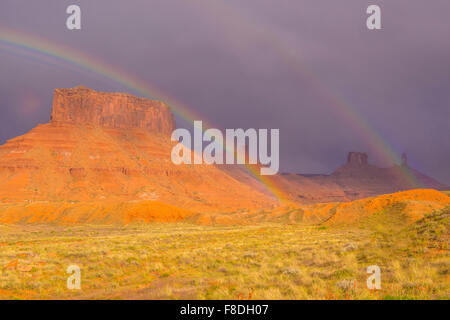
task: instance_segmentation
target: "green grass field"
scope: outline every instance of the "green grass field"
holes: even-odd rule
[[[392,216],[390,223],[380,223],[385,217],[375,217],[356,228],[275,224],[265,224],[250,226],[200,226],[188,224],[159,224],[116,226],[96,226],[0,225],[0,299],[7,299],[388,299],[449,299],[449,287],[448,210],[428,217],[412,225],[402,227]],[[78,265],[81,269],[81,290],[69,290],[66,285],[67,277],[66,269],[70,265]],[[366,267],[377,264],[381,269],[381,290],[368,290]]]

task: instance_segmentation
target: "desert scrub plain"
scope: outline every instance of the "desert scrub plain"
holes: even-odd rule
[[[355,226],[335,226],[276,223],[241,226],[203,226],[182,223],[168,224],[133,224],[122,226],[79,225],[75,226],[37,225],[12,225],[0,224],[0,299],[449,299],[449,208],[435,212],[412,224],[405,224],[401,209],[393,206]],[[69,265],[78,265],[81,269],[81,290],[68,290],[66,283],[68,275],[65,271]],[[366,284],[368,265],[378,265],[381,269],[381,290],[368,290]]]

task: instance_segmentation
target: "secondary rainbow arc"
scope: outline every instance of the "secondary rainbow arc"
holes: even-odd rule
[[[207,121],[190,107],[156,87],[117,67],[113,66],[73,48],[69,48],[41,38],[4,27],[0,27],[0,43],[5,45],[12,50],[19,51],[24,50],[38,56],[41,60],[48,61],[56,60],[106,78],[130,89],[145,97],[162,100],[169,104],[173,113],[182,119],[190,123],[201,119],[204,123],[204,130],[211,126],[211,122]],[[325,97],[335,109],[339,112],[349,125],[370,144],[372,148],[389,160],[396,159],[395,154],[390,146],[370,126],[366,121],[344,102],[336,97],[326,94]],[[250,165],[245,165],[248,172],[259,181],[282,203],[287,202],[284,192],[277,188],[271,179],[260,175],[257,169]],[[301,71],[307,73],[314,86],[323,90],[317,78],[312,74],[302,69]],[[406,170],[404,176],[410,181],[417,185],[415,177]],[[281,48],[286,44],[277,38],[273,41]],[[289,58],[292,54],[292,50],[285,49]],[[296,63],[295,68],[301,68]]]

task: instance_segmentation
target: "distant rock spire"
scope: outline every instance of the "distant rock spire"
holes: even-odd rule
[[[408,166],[407,161],[407,157],[406,153],[402,153],[401,158],[401,165],[404,166]]]

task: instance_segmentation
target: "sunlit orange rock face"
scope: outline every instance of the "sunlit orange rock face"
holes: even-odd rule
[[[171,151],[174,143],[170,141],[170,134],[175,127],[173,116],[169,108],[161,102],[131,96],[127,94],[98,92],[82,87],[71,89],[56,89],[50,123],[39,125],[26,134],[10,140],[0,148],[0,202],[10,210],[13,203],[30,203],[29,211],[22,208],[0,218],[1,222],[14,221],[52,221],[57,218],[62,219],[61,210],[73,210],[68,220],[72,222],[89,221],[93,222],[122,221],[175,221],[200,212],[226,212],[243,209],[252,209],[275,206],[277,202],[274,198],[253,188],[214,166],[202,165],[174,165],[171,161]]]
[[[146,99],[123,93],[110,93],[98,92],[85,87],[77,87],[70,89],[56,89],[54,95],[53,106],[51,116],[51,122],[55,124],[59,123],[80,124],[89,125],[106,128],[126,129],[133,128],[145,129],[146,131],[170,135],[175,128],[175,122],[169,107],[160,101]]]
[[[26,134],[12,139],[0,147],[0,223],[34,222],[39,223],[100,223],[163,222],[188,221],[203,224],[231,224],[275,221],[319,223],[333,214],[338,203],[406,190],[421,188],[446,189],[450,188],[408,166],[405,154],[403,164],[385,168],[379,168],[370,164],[366,153],[349,152],[347,163],[328,175],[283,174],[256,178],[241,166],[174,165],[171,160],[171,152],[174,142],[170,141],[170,134],[175,128],[175,122],[169,107],[162,102],[132,96],[128,94],[99,92],[83,87],[68,89],[55,89],[50,123],[39,125]],[[335,221],[350,219],[343,210]],[[254,172],[259,172],[260,165],[252,165]],[[347,210],[349,206],[343,204],[340,208]]]

